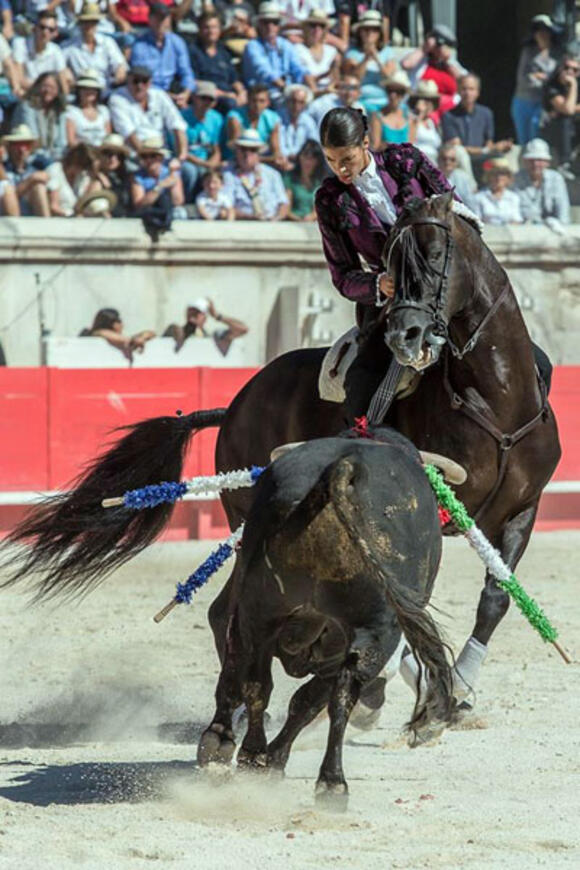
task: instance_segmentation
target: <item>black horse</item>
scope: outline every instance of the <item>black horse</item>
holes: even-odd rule
[[[393,404],[384,421],[408,437],[418,448],[451,457],[467,470],[468,477],[457,493],[509,566],[514,570],[527,545],[542,491],[561,456],[556,423],[536,370],[531,340],[506,274],[471,223],[452,212],[452,196],[447,194],[413,204],[400,216],[387,244],[386,259],[398,290],[391,307],[383,310],[363,341],[358,365],[368,370],[361,387],[367,389],[368,376],[378,384],[394,351],[399,361],[422,372],[415,393]],[[80,478],[72,492],[35,509],[11,536],[11,543],[32,545],[18,550],[10,583],[39,570],[38,595],[83,591],[148,544],[164,526],[172,511],[168,505],[135,514],[121,508],[102,512],[99,501],[104,497],[164,479],[177,480],[181,472],[181,459],[189,438],[198,429],[220,425],[215,464],[222,471],[268,462],[271,450],[280,444],[336,435],[345,428],[346,407],[319,400],[316,381],[325,349],[305,349],[287,353],[263,368],[239,393],[228,408],[144,421],[136,426]],[[479,603],[472,637],[484,648],[509,606],[509,597],[488,573]],[[237,568],[209,611],[219,651],[223,657],[229,597]],[[252,491],[240,490],[222,496],[232,529],[249,513]]]
[[[248,728],[237,758],[238,766],[284,770],[295,737],[327,705],[330,719],[327,747],[317,782],[317,797],[344,802],[348,790],[341,761],[345,727],[363,686],[374,680],[400,646],[401,634],[427,670],[427,692],[418,699],[408,728],[419,738],[431,736],[454,716],[453,675],[437,628],[426,609],[440,561],[442,538],[436,500],[421,464],[419,453],[408,440],[393,430],[382,428],[372,430],[373,440],[341,438],[314,439],[277,458],[260,477],[244,530],[237,577],[228,605],[227,639],[216,694],[216,711],[198,746],[199,764],[213,762],[230,763],[235,747],[231,714],[242,701],[248,713]],[[268,745],[264,728],[264,716],[273,686],[271,668],[273,656],[279,658],[288,674],[300,678],[313,675],[291,698],[287,720],[278,736]]]

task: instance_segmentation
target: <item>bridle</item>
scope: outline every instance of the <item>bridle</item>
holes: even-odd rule
[[[437,344],[447,344],[454,357],[461,359],[475,347],[481,333],[504,299],[509,289],[509,283],[507,279],[501,293],[495,300],[477,327],[460,350],[449,335],[449,319],[445,311],[449,287],[449,280],[455,244],[449,224],[435,217],[421,217],[411,221],[401,228],[390,242],[386,256],[386,270],[389,271],[394,247],[398,242],[402,248],[401,285],[400,295],[393,299],[388,311],[387,320],[393,313],[408,310],[418,310],[426,312],[430,316],[432,323],[431,334]],[[439,272],[430,267],[419,249],[414,231],[416,227],[426,225],[442,229],[445,234],[445,247],[443,269]],[[426,273],[431,272],[438,276],[439,282],[436,291],[430,300],[413,299],[408,290],[408,269],[416,285],[420,286]]]

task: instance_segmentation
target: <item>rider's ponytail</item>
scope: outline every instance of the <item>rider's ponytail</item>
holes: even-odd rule
[[[323,147],[331,147],[360,146],[368,132],[368,121],[364,112],[360,109],[349,107],[340,107],[328,111],[322,121],[320,129],[320,140]]]

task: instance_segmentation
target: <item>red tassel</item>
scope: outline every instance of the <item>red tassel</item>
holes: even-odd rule
[[[368,420],[365,414],[363,416],[354,419],[355,426],[354,424],[353,430],[358,437],[372,439],[375,437],[368,430]]]
[[[438,513],[440,524],[442,527],[449,523],[452,518],[450,512],[446,509],[441,506],[438,506]]]

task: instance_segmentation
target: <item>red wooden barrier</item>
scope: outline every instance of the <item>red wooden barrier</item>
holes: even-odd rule
[[[553,381],[550,396],[550,401],[558,422],[559,431],[562,448],[562,457],[554,476],[554,480],[580,481],[580,366],[559,366],[554,369]]]
[[[15,369],[2,367],[0,371],[0,491],[45,490],[48,486],[48,392],[47,388],[48,370],[44,368]]]

